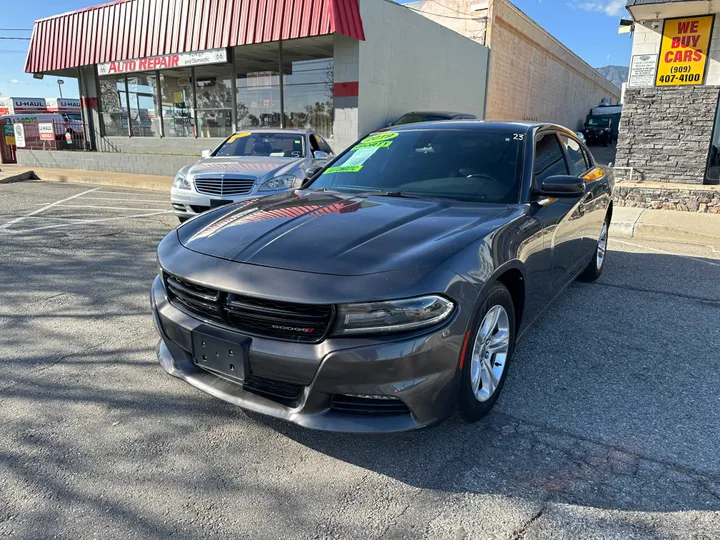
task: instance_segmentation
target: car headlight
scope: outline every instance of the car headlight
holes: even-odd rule
[[[611,131],[611,129],[609,128],[604,128],[604,131],[607,132]]]
[[[430,295],[407,299],[364,303],[342,304],[338,306],[338,316],[333,333],[337,335],[399,332],[419,329],[435,325],[447,319],[454,310],[454,303],[447,299],[436,295]]]
[[[258,190],[259,192],[268,191],[272,191],[292,189],[298,183],[298,179],[293,175],[280,175],[268,180],[261,185]]]
[[[190,190],[191,186],[189,182],[185,176],[180,173],[176,174],[176,175],[172,185],[173,188]]]

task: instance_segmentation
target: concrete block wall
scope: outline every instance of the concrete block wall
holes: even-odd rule
[[[167,154],[194,156],[199,156],[204,149],[215,149],[225,138],[181,138],[167,137],[163,138],[127,137],[105,137],[111,147],[122,153],[144,153]]]
[[[440,110],[464,112],[483,117],[489,52],[487,48],[399,4],[377,0],[360,0],[360,10],[367,41],[359,41],[359,133],[364,134],[384,126],[407,112],[415,110]]]
[[[174,155],[135,154],[71,151],[45,151],[22,149],[17,150],[17,164],[32,167],[74,169],[111,172],[168,176],[173,176],[183,167],[197,161],[197,157]]]
[[[616,167],[634,167],[633,178],[647,181],[698,184],[703,183],[720,91],[720,86],[691,86],[687,87],[664,87],[630,88],[626,90],[616,155]],[[616,173],[617,179],[625,179],[627,175],[619,169]]]
[[[597,106],[603,98],[611,99],[613,103],[620,99],[620,89],[616,87],[507,0],[492,0],[490,7],[490,22],[488,34],[488,42],[491,48],[490,83],[488,93],[487,120],[521,120],[558,123],[574,130],[579,130],[591,108]]]

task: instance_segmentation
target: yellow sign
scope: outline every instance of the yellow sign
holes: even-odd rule
[[[231,143],[240,138],[242,138],[247,137],[251,135],[251,132],[240,132],[242,133],[237,133],[231,136],[230,139],[226,142]]]
[[[656,79],[656,86],[698,85],[703,83],[712,31],[714,16],[693,17],[665,20],[659,61]]]

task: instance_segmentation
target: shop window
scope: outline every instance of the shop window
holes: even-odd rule
[[[192,73],[190,69],[174,69],[160,71],[160,80],[162,100],[162,117],[165,137],[196,137],[195,129],[192,90]]]
[[[161,133],[159,124],[160,120],[159,108],[157,104],[157,90],[156,86],[157,82],[154,74],[142,73],[134,75],[128,76],[128,92],[130,107],[130,112],[131,132],[133,136],[144,137],[159,137]]]
[[[720,184],[720,105],[719,103],[716,113],[712,140],[708,158],[706,174],[704,184]]]
[[[237,119],[238,129],[258,127],[280,127],[281,121],[279,66],[279,43],[268,43],[235,48],[236,89],[237,103]]]
[[[128,118],[126,104],[126,93],[125,80],[124,76],[113,76],[99,79],[101,109],[105,135],[110,136],[127,136],[128,132]]]
[[[200,66],[195,68],[195,83],[197,106],[198,137],[225,137],[231,134],[233,130],[232,123],[232,111],[233,103],[231,73],[231,67],[227,65]]]
[[[334,115],[333,96],[334,68],[332,43],[326,43],[325,38],[310,38],[303,40],[297,40],[283,43],[284,84],[284,113],[287,127],[313,129],[326,139],[332,141]]]

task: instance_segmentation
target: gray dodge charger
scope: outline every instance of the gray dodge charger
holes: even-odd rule
[[[612,215],[612,181],[573,132],[555,125],[454,121],[400,126],[369,134],[309,178],[299,190],[221,207],[192,219],[168,235],[158,247],[159,274],[152,285],[152,305],[161,338],[156,352],[164,370],[205,392],[240,407],[316,429],[356,432],[390,432],[435,425],[458,412],[466,421],[476,421],[491,411],[506,380],[515,344],[545,307],[576,279],[597,280],[605,266],[608,229]]]

